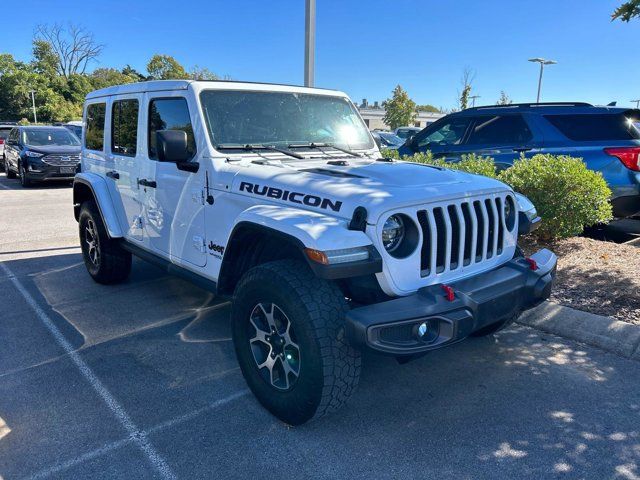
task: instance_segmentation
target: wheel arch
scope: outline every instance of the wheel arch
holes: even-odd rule
[[[79,219],[80,209],[83,202],[91,200],[95,202],[97,206],[108,234],[110,238],[121,238],[124,236],[119,224],[113,203],[108,191],[108,187],[103,178],[95,174],[87,173],[80,173],[75,176],[73,186],[73,195],[74,215],[77,222]]]

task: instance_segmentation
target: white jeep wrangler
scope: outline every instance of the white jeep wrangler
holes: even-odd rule
[[[106,284],[125,280],[130,272],[133,253],[232,301],[233,342],[244,378],[260,402],[278,418],[297,425],[340,407],[356,389],[361,366],[361,350],[367,348],[406,360],[466,338],[493,333],[549,296],[556,265],[556,255],[545,249],[526,259],[517,246],[518,233],[533,228],[539,219],[532,204],[497,180],[436,167],[383,158],[352,102],[341,92],[290,86],[232,82],[154,81],[107,88],[86,96],[81,172],[75,176],[73,196],[85,265],[95,281]]]

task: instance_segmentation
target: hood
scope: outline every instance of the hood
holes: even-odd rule
[[[356,207],[363,206],[368,210],[368,223],[375,223],[381,215],[394,209],[435,202],[449,199],[469,197],[512,189],[501,182],[482,176],[410,162],[398,161],[391,162],[362,159],[346,159],[329,165],[327,157],[321,160],[303,160],[292,162],[268,162],[260,164],[248,162],[228,164],[233,176],[231,183],[233,192],[254,197],[261,197],[276,202],[331,214],[347,219],[351,218]]]
[[[39,146],[25,145],[25,148],[31,151],[47,154],[80,154],[81,148],[80,146],[58,145],[51,145]]]

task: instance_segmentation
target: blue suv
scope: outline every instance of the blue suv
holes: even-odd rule
[[[538,104],[518,104],[470,108],[444,117],[427,127],[411,138],[398,150],[402,156],[430,150],[436,157],[455,162],[465,153],[474,153],[493,157],[499,168],[506,168],[523,153],[528,156],[538,153],[560,154],[583,158],[588,168],[601,172],[613,192],[612,203],[615,217],[626,217],[640,214],[640,117],[640,110],[622,108],[593,106],[586,103],[542,103]]]

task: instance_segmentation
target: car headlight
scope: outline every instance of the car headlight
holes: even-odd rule
[[[25,155],[32,158],[39,158],[45,155],[44,154],[44,153],[35,152],[28,150],[24,152]]]
[[[386,251],[390,253],[397,249],[404,237],[405,233],[405,227],[404,222],[399,215],[392,215],[384,223],[382,234],[382,242]]]
[[[516,208],[513,197],[507,196],[504,202],[504,220],[508,231],[513,231],[516,221]]]

